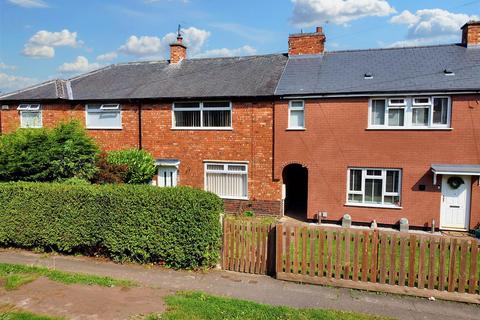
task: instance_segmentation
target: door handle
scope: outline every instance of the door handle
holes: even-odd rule
[[[460,206],[458,205],[450,205],[450,208],[460,208]]]

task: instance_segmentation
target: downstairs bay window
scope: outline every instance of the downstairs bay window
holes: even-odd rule
[[[449,97],[437,96],[422,96],[418,97],[375,98],[370,100],[369,113],[369,118],[368,127],[371,129],[446,129],[450,128],[451,101]]]
[[[205,165],[205,190],[217,194],[219,197],[227,199],[248,199],[248,165],[243,163],[232,163],[208,162]]]
[[[397,169],[360,168],[349,168],[347,180],[348,185],[347,192],[347,205],[359,205],[385,207],[400,207],[401,174],[401,170]]]

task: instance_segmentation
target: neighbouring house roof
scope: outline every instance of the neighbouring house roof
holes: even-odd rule
[[[266,96],[273,96],[277,84],[287,60],[287,56],[283,54],[273,54],[256,56],[221,58],[187,59],[177,64],[171,64],[167,61],[125,63],[112,65],[65,81],[67,89],[71,89],[71,96],[61,96],[56,93],[54,81],[2,96],[0,100],[16,100],[29,99],[33,100],[50,99],[94,100],[135,99],[162,98],[172,98],[176,99]]]
[[[0,100],[37,100],[68,99],[69,88],[67,88],[68,82],[64,80],[59,80],[58,79],[44,82],[34,86],[8,94],[0,96]]]
[[[290,57],[276,90],[276,95],[329,95],[387,93],[398,92],[441,92],[464,91],[480,91],[480,48],[467,48],[463,46],[454,44],[433,46],[377,49],[326,52],[322,55],[296,56]],[[454,73],[447,76],[446,71]]]

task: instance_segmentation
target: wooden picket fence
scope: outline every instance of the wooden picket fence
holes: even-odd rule
[[[274,257],[275,251],[275,238],[274,233],[275,224],[268,224],[252,221],[233,220],[225,219],[223,225],[222,269],[226,270],[257,274],[273,274],[275,265]]]
[[[479,245],[476,239],[462,239],[451,237],[371,230],[347,229],[332,227],[276,224],[276,274],[278,279],[301,282],[413,295],[427,297],[431,296],[451,300],[480,303],[480,291],[479,276],[480,262]]]

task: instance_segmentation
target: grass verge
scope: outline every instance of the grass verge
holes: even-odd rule
[[[237,299],[216,297],[199,292],[186,292],[166,297],[167,311],[159,316],[152,315],[146,318],[152,320],[159,319],[174,320],[193,319],[197,320],[206,319],[212,320],[221,319],[240,319],[244,320],[251,319],[277,319],[300,320],[312,319],[333,320],[384,320],[390,318],[372,316],[363,314],[321,309],[298,309],[281,306],[271,306]]]
[[[103,277],[99,276],[64,272],[50,269],[43,267],[0,263],[0,280],[3,279],[4,287],[8,290],[12,290],[32,281],[41,276],[47,277],[50,280],[67,284],[73,284],[96,285],[107,287],[112,287],[116,286],[123,287],[130,287],[135,286],[134,282],[126,280],[118,280],[108,277]],[[1,317],[0,320],[4,320]]]
[[[8,305],[3,305],[5,306],[0,306],[0,320],[62,320],[63,318],[50,317],[41,315],[34,314],[32,313],[19,310],[12,306]]]

